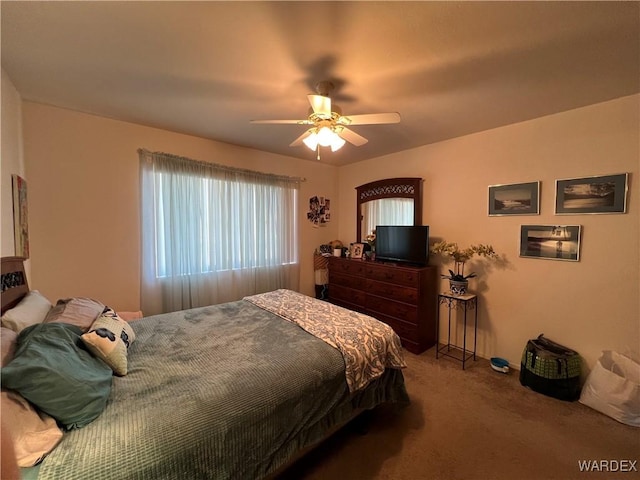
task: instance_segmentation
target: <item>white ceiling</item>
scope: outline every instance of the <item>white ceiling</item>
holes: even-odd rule
[[[370,141],[361,148],[347,144],[339,153],[322,152],[322,162],[341,165],[640,92],[640,2],[98,2],[61,2],[1,1],[1,64],[24,99],[310,160],[316,155],[304,146],[288,146],[307,126],[249,124],[249,119],[305,119],[309,105],[306,97],[320,80],[331,80],[339,87],[334,98],[346,115],[398,111],[402,117],[401,124],[351,127]]]

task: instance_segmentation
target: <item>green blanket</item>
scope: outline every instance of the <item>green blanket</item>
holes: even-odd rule
[[[131,323],[137,338],[129,350],[129,373],[124,377],[114,377],[111,395],[103,414],[84,428],[66,433],[62,441],[40,466],[39,479],[91,480],[136,479],[255,479],[264,477],[285,463],[296,451],[321,439],[328,429],[347,420],[356,408],[371,408],[380,402],[408,402],[401,370],[390,370],[362,391],[350,395],[345,379],[343,358],[337,350],[292,324],[244,300],[220,305],[149,317]]]

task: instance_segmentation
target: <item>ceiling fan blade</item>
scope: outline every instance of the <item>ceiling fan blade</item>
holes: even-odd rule
[[[310,135],[313,129],[310,129],[306,131],[290,144],[289,146],[292,147],[301,145],[306,137]]]
[[[324,118],[331,118],[331,100],[328,96],[309,94],[307,96],[314,113]]]
[[[400,115],[396,112],[392,112],[390,113],[363,114],[359,115],[348,115],[340,117],[337,123],[348,125],[382,124],[400,123]]]
[[[352,144],[356,146],[360,146],[365,144],[369,141],[360,135],[349,129],[345,127],[337,127],[335,130],[338,135],[345,140]]]
[[[263,124],[301,124],[305,125],[308,124],[313,124],[307,119],[303,119],[305,120],[250,120],[250,123]]]

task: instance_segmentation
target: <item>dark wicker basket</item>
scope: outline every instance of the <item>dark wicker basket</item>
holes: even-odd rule
[[[563,400],[574,401],[579,398],[581,390],[580,386],[581,358],[577,352],[547,339],[541,334],[537,339],[529,340],[522,354],[520,377],[520,383],[540,393]]]

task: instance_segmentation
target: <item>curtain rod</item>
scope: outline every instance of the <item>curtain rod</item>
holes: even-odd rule
[[[174,159],[184,161],[192,162],[203,166],[212,167],[232,172],[264,175],[279,180],[294,182],[306,182],[306,178],[302,177],[295,177],[262,172],[248,169],[244,169],[200,160],[195,160],[190,158],[163,152],[152,152],[143,148],[138,148],[138,154],[147,155],[160,155]]]

